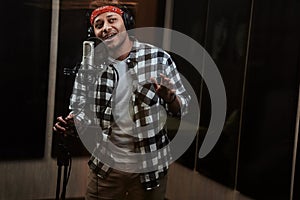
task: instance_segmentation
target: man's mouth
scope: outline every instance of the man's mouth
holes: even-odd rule
[[[117,34],[115,33],[109,33],[111,34],[107,34],[103,39],[106,41],[112,40]]]

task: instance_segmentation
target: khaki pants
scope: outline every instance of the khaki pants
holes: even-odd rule
[[[92,171],[89,175],[89,180],[86,195],[86,200],[164,200],[166,190],[167,180],[167,175],[160,179],[160,187],[156,188],[152,190],[146,191],[143,186],[140,182],[140,175],[136,173],[128,173],[113,169],[105,179],[98,178]]]

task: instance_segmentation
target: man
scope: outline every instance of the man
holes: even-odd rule
[[[168,164],[172,161],[168,145],[169,141],[164,123],[166,118],[165,113],[176,116],[185,115],[190,98],[181,82],[180,77],[175,64],[168,53],[152,45],[140,42],[127,34],[125,15],[127,11],[118,6],[108,5],[99,7],[92,12],[90,20],[95,36],[103,41],[109,55],[108,62],[103,64],[105,69],[97,77],[95,82],[88,86],[81,82],[78,74],[75,81],[73,93],[70,100],[70,108],[72,112],[66,117],[59,116],[53,130],[66,134],[69,125],[74,123],[75,117],[75,125],[84,123],[91,127],[99,127],[100,133],[100,138],[90,159],[89,164],[91,171],[86,195],[86,199],[117,199],[142,200],[146,199],[157,200],[163,200],[166,189]],[[90,99],[90,103],[86,103],[82,108],[82,103]],[[80,128],[76,127],[80,133]]]

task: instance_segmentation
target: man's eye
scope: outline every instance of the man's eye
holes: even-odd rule
[[[116,18],[112,18],[108,20],[110,24],[111,23],[114,23],[116,20]]]
[[[96,24],[94,27],[97,29],[99,29],[103,27],[103,24]]]

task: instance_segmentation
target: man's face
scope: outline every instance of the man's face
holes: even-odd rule
[[[104,41],[104,42],[108,48],[114,50],[112,49],[120,48],[124,43],[127,37],[127,34],[125,26],[122,18],[119,14],[112,12],[107,12],[99,15],[95,18],[93,26],[95,35]]]

